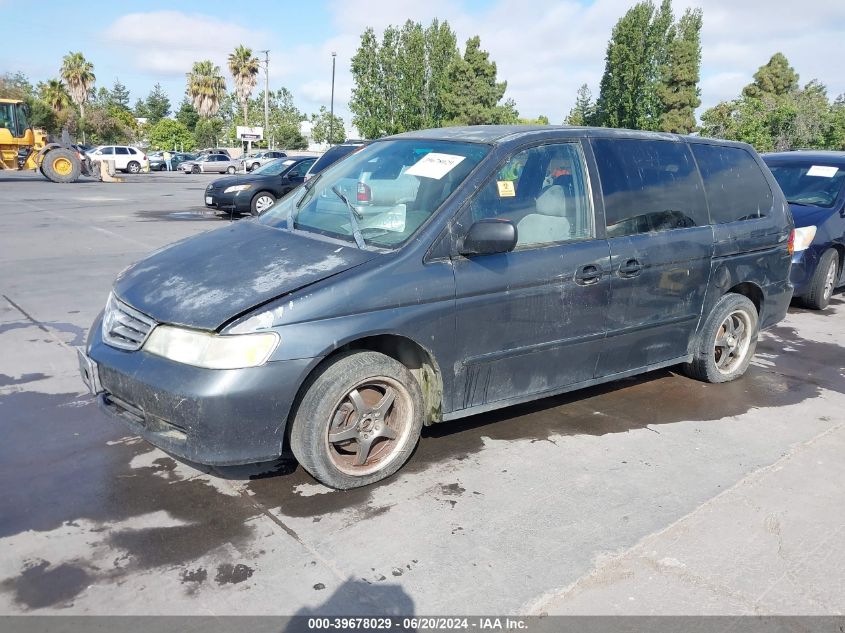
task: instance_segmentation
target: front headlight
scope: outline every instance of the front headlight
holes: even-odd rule
[[[154,328],[143,348],[147,352],[178,362],[209,369],[233,369],[253,367],[264,364],[280,342],[279,336],[273,332],[268,332],[234,335],[218,335],[166,325],[161,325]]]
[[[240,185],[236,185],[228,187],[224,190],[224,193],[232,193],[244,191],[248,190],[253,186],[250,184],[242,184]]]
[[[811,244],[815,236],[817,229],[815,225],[805,227],[795,228],[794,248],[794,252],[799,252],[807,249]]]

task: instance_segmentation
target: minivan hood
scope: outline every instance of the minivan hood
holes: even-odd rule
[[[375,253],[314,238],[307,235],[269,227],[250,220],[242,220],[230,226],[200,234],[159,250],[123,271],[115,281],[114,292],[123,301],[159,322],[215,331],[233,318],[273,299],[361,264],[375,257]]]

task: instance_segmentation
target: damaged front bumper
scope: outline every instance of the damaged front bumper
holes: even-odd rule
[[[101,410],[125,423],[131,431],[158,447],[186,460],[207,465],[227,465],[251,463],[276,459],[282,454],[287,421],[299,387],[319,359],[301,359],[269,362],[262,366],[235,370],[204,369],[172,361],[140,350],[129,352],[114,348],[101,341],[99,318],[89,332],[89,342],[86,349],[77,349],[81,376],[89,390],[96,396]]]

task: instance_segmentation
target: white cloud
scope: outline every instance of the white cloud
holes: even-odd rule
[[[159,11],[132,13],[120,17],[105,30],[105,38],[119,53],[128,55],[132,64],[140,70],[159,75],[177,75],[187,73],[195,60],[211,59],[225,70],[227,54],[242,43],[255,49],[261,48],[271,39],[266,31],[246,28],[237,24],[201,14],[189,14],[178,11]]]
[[[292,91],[298,107],[307,113],[316,112],[321,105],[329,106],[331,90],[331,51],[337,52],[335,111],[350,124],[348,105],[353,85],[349,64],[364,29],[371,25],[379,34],[387,24],[402,24],[407,18],[427,24],[434,18],[448,21],[457,34],[461,48],[468,37],[477,34],[497,65],[500,79],[508,82],[507,96],[514,99],[522,116],[533,117],[543,113],[559,124],[572,106],[578,86],[586,82],[596,95],[603,68],[606,45],[614,24],[634,0],[597,0],[589,5],[579,0],[492,0],[486,7],[469,9],[465,3],[443,0],[331,0],[326,8],[331,17],[329,38],[298,43],[292,35],[272,35],[274,21],[268,17],[264,31],[201,14],[176,11],[156,11],[124,15],[108,27],[106,36],[117,56],[126,55],[129,62],[152,78],[185,74],[193,61],[210,58],[225,70],[226,55],[239,43],[257,49],[270,48],[271,90],[283,85]],[[845,38],[845,1],[819,0],[803,4],[788,0],[674,0],[678,16],[688,6],[701,6],[704,13],[701,96],[705,107],[736,96],[756,71],[775,51],[783,51],[805,82],[815,77],[827,83],[831,96],[845,92],[845,76],[841,71],[841,43]]]

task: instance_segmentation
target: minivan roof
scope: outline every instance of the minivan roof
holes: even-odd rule
[[[594,138],[612,138],[657,139],[698,143],[711,143],[742,147],[750,147],[745,143],[697,136],[687,136],[671,133],[612,128],[567,126],[563,125],[478,125],[427,129],[402,133],[384,138],[395,139],[407,138],[472,142],[496,145],[550,132],[564,132],[572,136],[588,136]]]

